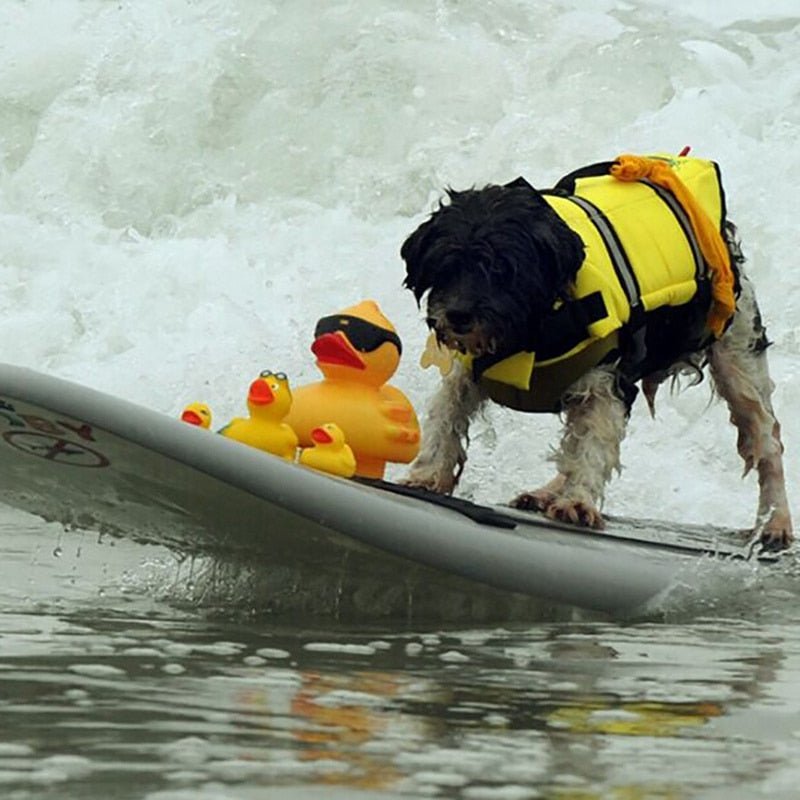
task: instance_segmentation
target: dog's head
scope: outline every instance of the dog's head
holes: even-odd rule
[[[449,203],[442,202],[430,218],[408,237],[400,250],[408,271],[403,284],[413,292],[419,304],[427,293],[426,308],[427,322],[441,343],[448,347],[477,357],[487,354],[509,354],[528,347],[536,338],[541,320],[573,280],[583,260],[583,241],[560,219],[536,190],[526,184],[508,186],[490,185],[482,189],[447,192]]]

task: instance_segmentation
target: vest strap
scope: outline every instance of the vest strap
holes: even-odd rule
[[[597,291],[582,298],[567,301],[544,317],[538,334],[528,345],[527,353],[534,353],[536,362],[544,362],[568,352],[587,339],[589,325],[607,317],[608,313],[601,292]],[[485,371],[509,357],[508,353],[503,354],[488,354],[475,358],[472,362],[472,369],[474,380],[479,380]]]
[[[634,309],[640,305],[641,293],[638,281],[628,256],[612,224],[599,207],[582,197],[570,194],[566,199],[578,206],[586,213],[587,217],[601,237],[630,307]]]
[[[608,313],[601,291],[596,291],[582,298],[568,301],[550,313],[543,319],[539,334],[535,342],[531,342],[531,348],[536,354],[537,361],[546,361],[568,352],[587,338],[589,325],[607,317]]]
[[[577,180],[584,178],[606,176],[610,174],[610,170],[615,161],[603,161],[582,167],[575,170],[562,177],[554,187],[552,192],[561,194],[574,195]]]

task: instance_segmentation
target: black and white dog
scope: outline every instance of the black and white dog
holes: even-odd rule
[[[453,492],[466,461],[470,421],[491,394],[463,357],[497,359],[529,348],[556,303],[570,301],[573,283],[584,258],[584,243],[534,188],[520,180],[508,185],[448,192],[438,209],[407,238],[400,252],[408,270],[404,283],[421,303],[425,297],[427,323],[441,345],[460,354],[430,403],[424,424],[421,450],[404,483],[445,494]],[[738,451],[745,463],[745,473],[755,467],[760,487],[756,527],[766,548],[787,548],[794,538],[785,489],[780,429],[771,404],[772,387],[765,352],[768,343],[752,285],[744,273],[734,227],[725,221],[723,235],[737,278],[736,312],[721,337],[697,336],[698,301],[648,322],[634,359],[632,337],[620,336],[617,348],[579,374],[560,394],[555,411],[561,413],[565,428],[554,458],[558,475],[544,487],[518,495],[511,503],[518,508],[541,510],[552,518],[603,528],[599,507],[612,472],[620,469],[620,445],[638,383],[652,406],[657,384],[690,368],[701,379],[701,369],[708,366],[716,391],[728,404],[731,420],[738,432]],[[698,311],[704,316],[708,303]]]

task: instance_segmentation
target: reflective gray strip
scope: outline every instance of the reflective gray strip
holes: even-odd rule
[[[684,208],[673,194],[668,190],[648,180],[642,180],[641,182],[653,190],[672,212],[683,232],[692,252],[695,265],[695,278],[705,277],[706,273],[705,262],[691,222]]]
[[[570,194],[567,199],[574,203],[584,210],[602,238],[618,278],[626,295],[629,304],[632,310],[640,305],[640,293],[638,284],[626,253],[612,225],[599,208],[584,198]]]

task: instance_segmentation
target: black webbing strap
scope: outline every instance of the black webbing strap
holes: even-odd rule
[[[608,316],[607,309],[600,290],[582,298],[567,301],[544,317],[540,328],[526,347],[528,352],[535,352],[537,361],[544,361],[566,354],[581,342],[589,338],[588,326]],[[473,376],[477,380],[492,366],[508,357],[511,353],[487,354],[474,359],[472,363]]]
[[[573,195],[575,191],[575,185],[577,180],[588,177],[596,177],[609,175],[611,167],[617,162],[613,161],[604,161],[578,168],[560,179],[552,191],[559,194]]]
[[[581,342],[588,338],[588,326],[609,316],[600,290],[582,298],[569,301],[552,311],[543,321],[533,349],[538,361],[545,361],[568,352]]]
[[[512,518],[497,511],[490,507],[478,505],[462,499],[439,494],[423,489],[392,483],[377,479],[359,478],[353,478],[356,482],[378,489],[443,507],[457,512],[480,524],[509,529],[517,528],[517,522]]]

